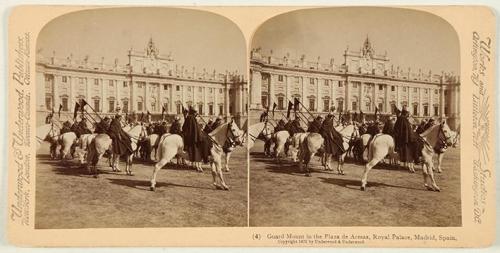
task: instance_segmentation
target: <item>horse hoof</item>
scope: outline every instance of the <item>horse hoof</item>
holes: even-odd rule
[[[153,193],[156,189],[156,187],[152,186],[150,186],[150,191],[153,191]]]
[[[224,188],[222,186],[218,185],[214,185],[217,190],[224,190]]]
[[[427,185],[424,185],[426,189],[430,191],[434,191],[434,188],[431,187]]]
[[[311,177],[311,174],[310,173],[306,173],[305,176],[307,177]]]
[[[362,191],[366,191],[366,187],[365,186],[361,186],[360,189]]]

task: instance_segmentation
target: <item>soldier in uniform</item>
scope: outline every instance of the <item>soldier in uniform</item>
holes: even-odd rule
[[[188,155],[190,160],[197,171],[202,172],[201,163],[203,161],[208,162],[208,156],[209,150],[207,150],[207,135],[203,133],[196,119],[197,113],[191,106],[188,112],[184,123],[182,127],[182,131],[184,135],[184,148]]]
[[[333,115],[329,114],[324,120],[320,130],[320,134],[322,135],[325,140],[325,151],[326,153],[334,155],[334,156],[342,154],[346,151],[345,150],[343,146],[343,141],[342,137],[340,133],[336,131],[333,125],[333,119],[334,119]]]
[[[314,121],[309,122],[309,126],[308,127],[307,132],[314,133],[320,133],[321,128],[323,121],[322,117],[321,116],[317,116],[314,120]]]
[[[169,131],[170,134],[175,134],[183,136],[182,135],[182,131],[180,123],[180,118],[179,116],[175,116],[174,121],[173,121]]]
[[[263,122],[268,120],[268,117],[269,111],[268,107],[264,107],[264,110],[260,116],[260,122]]]
[[[128,155],[134,152],[132,148],[130,136],[122,129],[121,118],[122,118],[121,114],[118,113],[111,122],[107,132],[113,142],[113,152],[114,154],[125,155],[123,154]]]
[[[52,112],[48,114],[45,119],[45,124],[52,124],[53,114]]]
[[[413,172],[413,163],[416,157],[414,157],[415,153],[412,148],[414,145],[413,143],[416,141],[414,132],[413,132],[411,124],[408,119],[409,113],[404,106],[399,116],[397,119],[394,126],[394,137],[396,146],[396,150],[398,151],[400,159],[404,164],[404,166]]]

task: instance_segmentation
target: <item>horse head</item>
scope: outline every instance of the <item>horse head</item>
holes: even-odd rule
[[[442,122],[439,127],[439,135],[438,137],[441,142],[447,144],[445,145],[450,146],[453,144],[452,139],[452,132],[448,125],[447,126],[446,122]]]
[[[239,128],[233,119],[232,118],[230,123],[228,123],[228,135],[230,135],[226,137],[230,138],[236,145],[243,145],[243,138],[244,134],[242,130],[240,129]]]

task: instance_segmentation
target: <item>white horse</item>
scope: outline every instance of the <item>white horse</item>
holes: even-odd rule
[[[444,123],[443,126],[443,131],[447,133],[449,133],[452,147],[456,147],[456,146],[459,141],[459,136],[458,132],[452,131],[448,125],[449,124]],[[442,173],[442,161],[444,157],[444,155],[448,148],[448,146],[444,146],[440,152],[437,152],[437,171],[438,173]]]
[[[59,145],[58,139],[59,135],[55,124],[47,124],[37,127],[36,134],[36,140],[37,142],[36,147],[37,151],[41,146],[43,142],[48,142],[51,144],[50,147],[50,153],[51,159],[55,159],[57,157],[56,153],[58,145]]]
[[[338,174],[343,175],[345,174],[343,170],[343,165],[345,161],[345,158],[351,142],[354,138],[359,137],[359,133],[357,128],[355,125],[351,124],[344,127],[340,125],[334,128],[338,131],[342,137],[342,145],[345,151],[346,152],[340,153],[342,154],[337,154],[338,163],[337,166],[337,170]],[[326,152],[325,153],[325,160],[324,162],[325,170],[329,170],[333,171],[333,168],[331,167],[331,163],[333,156],[333,155]]]
[[[440,191],[440,190],[435,181],[433,171],[433,157],[435,153],[434,149],[439,146],[441,142],[450,143],[451,138],[449,134],[444,130],[442,124],[430,127],[420,135],[424,144],[422,150],[422,156],[424,160],[423,165],[424,186],[429,190]],[[361,181],[361,190],[366,190],[367,178],[369,171],[379,162],[388,155],[394,155],[395,144],[393,139],[391,136],[383,134],[379,134],[374,137],[368,148],[369,150],[369,162],[365,165],[365,169]],[[427,179],[430,177],[431,185],[427,185]]]
[[[290,137],[290,135],[288,131],[284,130],[280,131],[279,131],[273,134],[272,137],[275,142],[275,146],[276,154],[275,152],[277,162],[280,163],[281,163],[281,159],[282,155],[284,158],[286,155],[284,151],[285,149],[285,145],[288,140]]]
[[[61,151],[60,149],[61,157],[61,159],[64,161],[70,154],[72,157],[74,148],[73,145],[75,145],[77,138],[76,134],[73,132],[67,132],[59,136],[58,141],[61,146]]]
[[[131,146],[133,151],[137,150],[138,145],[137,145],[140,140],[147,137],[147,131],[144,125],[138,125],[134,126],[127,131],[123,130],[129,135],[131,142]],[[127,175],[133,175],[132,170],[132,165],[134,154],[132,151],[130,155],[129,153],[126,158],[126,170],[125,170]],[[112,157],[112,167],[113,171],[121,171],[119,168],[119,155],[113,152]]]
[[[106,152],[112,150],[112,139],[106,134],[97,134],[91,141],[90,145],[88,145],[87,158],[86,156],[87,163],[87,167],[89,174],[93,174],[93,175],[97,176],[97,169],[96,167],[98,162]],[[111,166],[113,170],[115,169]]]
[[[157,151],[159,143],[160,137],[158,134],[152,134],[146,137],[146,138],[149,143],[150,147],[150,151],[153,151],[154,155],[154,160],[158,159],[157,158]]]
[[[239,145],[243,144],[243,131],[240,130],[233,120],[231,122],[223,124],[210,133],[209,135],[213,142],[212,148],[209,150],[212,157],[210,163],[212,171],[213,181],[213,185],[218,189],[229,190],[229,186],[225,183],[222,172],[222,162],[223,146],[225,142],[229,140]],[[156,178],[158,171],[170,161],[176,154],[183,154],[183,149],[184,145],[181,137],[177,135],[172,135],[166,134],[161,138],[158,152],[160,155],[159,162],[155,164],[154,170],[152,176],[150,188],[153,192],[156,188]],[[217,178],[219,178],[221,184],[217,184]]]
[[[306,138],[309,134],[309,132],[305,132],[303,133],[297,133],[292,136],[291,139],[290,149],[292,158],[293,161],[296,162],[298,161],[298,157],[300,157],[301,147]]]
[[[84,164],[85,163],[88,150],[88,149],[93,139],[98,135],[94,133],[92,134],[82,134],[79,139],[78,142],[80,150],[79,153],[79,158],[80,164]]]
[[[255,142],[262,133],[263,137],[267,140],[271,139],[273,133],[270,127],[270,125],[267,121],[265,122],[261,122],[254,124],[249,127],[246,135],[245,136],[247,145],[248,150],[249,150],[254,146]]]

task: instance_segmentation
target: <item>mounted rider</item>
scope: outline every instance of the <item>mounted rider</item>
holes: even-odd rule
[[[174,121],[173,121],[171,126],[170,127],[169,133],[171,134],[175,134],[183,136],[182,135],[182,130],[180,122],[180,116],[176,115],[178,116],[175,116]]]
[[[72,126],[71,122],[70,121],[66,121],[62,124],[62,128],[60,130],[60,135],[61,135],[68,132],[72,132],[71,128]]]
[[[132,149],[130,136],[123,130],[121,120],[123,118],[118,107],[116,116],[112,120],[108,129],[107,133],[112,140],[113,144],[113,153],[121,155],[127,154],[126,155],[132,154],[134,150]]]
[[[274,133],[278,133],[277,132],[286,130],[285,125],[285,121],[282,119],[280,119],[274,129]]]
[[[186,116],[184,124],[182,127],[182,131],[184,135],[184,150],[189,154],[189,160],[195,163],[198,170],[202,170],[199,163],[203,161],[207,164],[210,150],[209,146],[210,142],[207,135],[202,131],[196,119],[197,113],[192,107],[190,107]]]
[[[346,151],[345,150],[343,146],[343,140],[342,136],[334,127],[333,120],[334,122],[334,116],[330,113],[324,120],[320,129],[320,133],[324,139],[325,153],[333,154],[334,155],[338,155],[342,154]]]
[[[317,116],[313,121],[309,122],[309,126],[308,127],[307,132],[314,133],[320,133],[321,127],[323,122],[323,118],[321,116]]]
[[[96,129],[95,127],[94,133],[100,134],[104,134],[107,133],[109,127],[111,122],[111,119],[107,116],[101,120],[101,121],[96,124]]]

